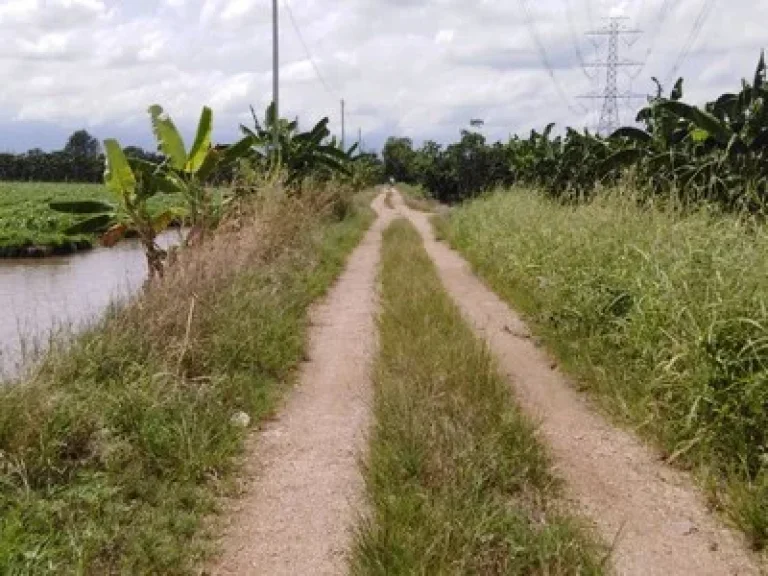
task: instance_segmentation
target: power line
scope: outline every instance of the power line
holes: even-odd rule
[[[532,39],[535,44],[541,60],[555,88],[557,95],[569,110],[575,114],[581,114],[583,111],[573,106],[556,77],[545,47],[538,34],[528,5],[526,0],[518,0],[524,15],[524,19]]]
[[[310,62],[318,79],[328,94],[335,98],[338,95],[329,86],[319,68],[298,25],[288,0],[283,0],[283,5],[288,15],[293,28],[294,29],[303,48],[306,56]]]
[[[655,19],[656,23],[650,35],[650,39],[647,51],[642,59],[641,64],[636,71],[630,74],[631,78],[635,79],[640,76],[645,69],[655,49],[658,39],[666,21],[667,17],[671,11],[672,0],[664,0]],[[639,15],[645,3],[644,1],[638,14],[638,22],[640,17]]]
[[[645,10],[647,4],[646,0],[638,0],[639,6],[634,19],[637,23],[642,22],[642,17]]]
[[[586,61],[576,34],[571,2],[570,0],[565,0],[566,6],[566,13],[569,27],[569,31],[572,43],[583,72],[589,80],[594,80],[595,75],[591,75],[586,65]]]
[[[650,34],[649,46],[643,59],[643,67],[638,71],[638,75],[642,72],[650,59],[655,49],[658,39],[666,21],[667,17],[671,11],[672,1],[674,0],[664,0],[657,14],[655,26]]]
[[[594,19],[594,13],[592,9],[592,7],[591,0],[585,0],[586,6],[587,17],[588,17],[590,28],[594,28],[595,24]]]
[[[671,82],[677,74],[688,57],[708,19],[714,7],[716,0],[704,0],[700,10],[695,21],[692,29],[674,65],[665,79],[666,84]]]
[[[667,17],[670,14],[673,0],[664,0],[664,1],[659,10],[656,21],[656,25],[652,34],[651,40],[648,52],[648,57],[651,54],[663,28]]]

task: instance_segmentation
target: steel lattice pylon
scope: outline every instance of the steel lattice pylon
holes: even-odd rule
[[[620,23],[617,19],[612,19],[609,24],[608,48],[606,65],[606,80],[603,104],[598,125],[598,132],[602,134],[609,134],[615,131],[619,126],[620,121],[619,117],[618,104],[619,93],[618,87],[619,45],[620,27]]]
[[[599,99],[603,101],[598,126],[598,134],[609,135],[620,127],[619,100],[630,100],[643,96],[619,91],[618,73],[620,68],[637,67],[643,66],[640,62],[621,60],[620,55],[620,39],[624,36],[635,36],[641,33],[639,30],[629,29],[624,25],[625,17],[612,17],[602,29],[589,31],[587,35],[595,38],[607,37],[607,48],[605,61],[601,62],[586,63],[585,68],[605,68],[605,89],[600,93],[595,92],[581,96],[581,98],[592,99]]]

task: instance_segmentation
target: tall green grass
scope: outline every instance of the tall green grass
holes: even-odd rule
[[[557,483],[548,470],[548,459],[535,437],[533,428],[515,407],[509,384],[497,373],[488,351],[475,337],[444,290],[414,228],[399,220],[385,232],[381,278],[383,311],[380,320],[380,350],[375,369],[374,428],[365,476],[372,510],[357,531],[352,563],[353,575],[478,574],[601,574],[597,549],[557,505]]]
[[[571,370],[608,411],[658,442],[669,460],[697,471],[714,505],[723,507],[759,548],[768,542],[768,233],[763,223],[718,213],[707,208],[681,213],[671,208],[652,207],[620,193],[607,194],[584,206],[563,206],[528,190],[512,190],[468,203],[437,224],[441,233],[471,261],[477,271],[503,296],[524,312]]]
[[[331,285],[371,218],[360,212],[341,221],[331,220],[321,206],[296,200],[282,200],[222,226],[217,235],[200,248],[182,253],[165,278],[124,309],[118,310],[64,351],[52,354],[36,376],[17,386],[0,388],[0,571],[4,574],[192,574],[208,547],[203,519],[216,508],[216,497],[227,491],[246,432],[237,422],[242,410],[256,422],[272,410],[303,356],[307,307]]]

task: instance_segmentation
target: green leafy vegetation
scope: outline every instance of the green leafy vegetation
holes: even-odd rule
[[[253,128],[241,124],[240,129],[250,143],[250,149],[240,167],[236,188],[247,194],[249,187],[257,187],[265,181],[274,182],[279,179],[295,193],[301,194],[306,186],[312,188],[315,184],[336,181],[355,190],[362,190],[383,181],[383,166],[376,154],[360,152],[357,143],[345,151],[328,129],[329,119],[324,117],[308,131],[302,132],[298,120],[275,119],[275,107],[271,105],[265,111],[262,121],[251,107]],[[275,147],[275,132],[277,132],[277,147]]]
[[[640,194],[667,198],[690,206],[702,201],[715,203],[730,210],[763,211],[768,197],[768,96],[765,59],[762,55],[753,78],[743,81],[739,91],[724,94],[700,107],[685,103],[681,78],[667,96],[661,85],[638,115],[636,121],[641,127],[627,126],[606,137],[568,128],[563,135],[555,135],[555,124],[550,124],[541,133],[535,130],[527,137],[514,136],[505,144],[488,145],[481,134],[465,131],[460,141],[445,148],[428,141],[416,151],[409,139],[391,138],[384,148],[385,172],[403,182],[423,185],[436,198],[448,203],[474,197],[487,190],[516,183],[541,188],[553,197],[570,200],[586,198],[627,178]]]
[[[105,187],[74,187],[61,195],[61,186],[31,188],[48,191],[46,208],[56,214],[48,225],[63,236],[99,234],[104,245],[112,245],[132,230],[142,239],[152,281],[135,301],[115,310],[70,345],[57,346],[25,381],[0,388],[0,566],[9,573],[192,574],[207,550],[202,518],[215,509],[216,496],[224,494],[245,434],[242,413],[254,422],[269,414],[303,355],[306,310],[328,287],[370,221],[369,211],[356,209],[355,194],[366,180],[353,178],[347,163],[332,167],[312,154],[325,154],[326,120],[308,142],[279,152],[276,172],[266,175],[253,151],[254,142],[249,134],[233,146],[212,146],[213,111],[204,107],[193,144],[188,149],[173,122],[158,105],[148,111],[161,156],[146,158],[120,146],[116,140],[105,140]],[[168,255],[155,244],[156,237],[173,219],[183,219],[192,226],[184,244]],[[235,187],[216,190],[211,186],[215,172],[233,166],[238,159]],[[283,160],[291,171],[293,154],[301,166],[300,183],[283,172]],[[92,150],[92,143],[82,137],[80,144]]]
[[[356,145],[344,152],[330,135],[327,119],[320,120],[310,132],[299,132],[298,121],[275,120],[272,106],[268,109],[263,123],[253,114],[255,129],[241,127],[245,137],[231,146],[212,144],[213,112],[207,107],[203,109],[192,146],[188,149],[174,123],[159,105],[149,108],[152,129],[157,141],[159,154],[149,153],[135,147],[122,148],[115,140],[106,140],[103,147],[84,130],[74,133],[63,151],[56,153],[56,171],[42,170],[53,165],[52,155],[34,151],[18,156],[9,156],[7,170],[0,154],[0,179],[36,179],[65,180],[70,168],[105,174],[107,187],[91,185],[9,183],[0,185],[0,256],[47,255],[91,247],[97,234],[105,245],[111,246],[127,234],[138,235],[145,248],[150,269],[156,276],[162,273],[167,255],[156,246],[155,238],[168,224],[185,222],[192,227],[188,241],[200,241],[206,230],[215,226],[231,205],[258,194],[264,185],[282,184],[298,192],[334,180],[342,187],[359,191],[382,180],[381,164],[375,155],[358,153]],[[280,126],[278,150],[271,144],[274,125]],[[73,172],[72,180],[94,181],[91,176],[80,178]]]
[[[94,236],[87,234],[65,234],[66,230],[74,226],[81,218],[74,214],[58,212],[50,207],[50,203],[60,203],[86,201],[110,202],[113,197],[104,185],[93,184],[39,183],[0,182],[0,256],[20,256],[32,254],[66,253],[93,246]],[[151,214],[159,214],[180,206],[180,199],[173,195],[155,197],[148,202],[148,209]]]
[[[117,141],[109,139],[104,142],[106,159],[105,182],[116,203],[101,203],[90,201],[52,202],[49,207],[61,212],[88,216],[64,232],[70,234],[81,233],[102,234],[102,243],[108,246],[116,245],[130,230],[137,233],[144,247],[151,279],[164,273],[167,253],[156,244],[157,235],[175,221],[185,219],[192,227],[186,242],[193,238],[201,241],[206,229],[214,225],[215,195],[206,183],[220,166],[235,161],[247,151],[251,141],[247,138],[237,144],[215,150],[211,143],[213,124],[213,112],[207,107],[203,108],[193,146],[188,151],[176,126],[159,105],[153,105],[149,109],[153,131],[164,157],[163,161],[155,163],[139,158],[128,158]],[[151,214],[148,205],[149,200],[162,194],[177,194],[185,201],[184,209],[168,210],[159,214]]]
[[[623,127],[606,139],[569,129],[565,137],[551,137],[552,124],[541,134],[533,132],[528,140],[516,138],[510,142],[518,181],[543,188],[554,197],[582,197],[591,195],[602,186],[614,184],[627,174],[638,191],[681,201],[687,205],[702,201],[713,202],[729,209],[763,210],[768,195],[765,180],[768,168],[768,89],[764,56],[761,56],[752,81],[743,80],[739,93],[726,93],[700,108],[683,102],[683,79],[678,80],[669,96],[665,96],[661,86],[635,119],[644,127]]]
[[[303,356],[307,307],[328,288],[370,221],[369,212],[357,212],[340,221],[331,214],[337,190],[316,189],[302,200],[271,194],[238,215],[237,223],[214,230],[204,246],[184,249],[162,279],[148,286],[135,303],[111,312],[107,318],[60,352],[54,351],[27,381],[0,389],[0,565],[6,574],[193,574],[209,548],[202,518],[216,509],[216,497],[227,492],[245,433],[237,415],[245,411],[254,423],[270,413]]]
[[[497,372],[487,349],[475,338],[444,290],[415,230],[401,219],[385,231],[381,277],[383,310],[380,320],[380,352],[375,368],[374,427],[365,475],[371,504],[370,516],[358,527],[352,562],[353,575],[470,574],[599,574],[603,572],[597,547],[591,543],[574,520],[562,512],[557,500],[557,484],[548,470],[548,460],[529,423],[515,407],[510,387]]]
[[[275,118],[275,108],[270,104],[265,113],[265,120],[261,122],[252,107],[254,129],[241,125],[241,131],[250,139],[252,150],[252,160],[265,171],[283,176],[287,185],[300,186],[310,179],[328,179],[336,174],[350,176],[349,165],[353,160],[356,145],[349,150],[342,150],[328,129],[329,119],[324,117],[308,132],[300,132],[298,120],[290,121]],[[277,125],[277,148],[275,148],[274,133]]]
[[[434,141],[426,141],[419,150],[414,150],[412,141],[408,138],[390,138],[386,143],[382,152],[385,174],[401,183],[420,185],[441,202],[454,203],[474,196],[487,189],[500,185],[508,185],[514,182],[513,160],[509,146],[499,143],[488,145],[484,136],[476,132],[462,131],[460,141],[444,148]]]
[[[658,443],[670,461],[693,469],[707,489],[713,505],[723,508],[759,549],[768,542],[768,316],[764,297],[768,292],[768,232],[760,219],[729,215],[710,208],[680,212],[613,191],[580,206],[564,206],[528,189],[514,189],[466,204],[438,222],[441,234],[463,253],[496,291],[523,311],[580,382],[595,395],[606,410]]]
[[[99,141],[85,130],[77,130],[70,135],[63,149],[49,152],[36,148],[20,154],[0,153],[0,181],[23,182],[76,183],[102,183],[105,160]],[[155,162],[161,159],[158,155],[132,145],[125,150],[129,156]]]

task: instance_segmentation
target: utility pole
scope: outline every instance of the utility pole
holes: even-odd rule
[[[643,96],[626,92],[620,92],[618,86],[618,72],[620,68],[642,67],[642,63],[620,59],[620,39],[625,36],[635,36],[641,34],[640,30],[626,28],[623,22],[629,18],[623,17],[611,17],[607,25],[600,29],[588,32],[587,36],[597,38],[606,36],[608,40],[606,60],[601,62],[584,63],[585,68],[605,68],[606,72],[605,81],[605,87],[602,93],[594,92],[581,96],[579,98],[598,100],[603,100],[597,132],[605,137],[611,134],[620,126],[618,100],[632,100]]]
[[[362,145],[362,128],[358,128],[358,138],[357,142],[358,146],[358,151],[359,153],[363,153]]]
[[[345,151],[345,101],[343,98],[341,101],[341,148]]]
[[[273,0],[272,4],[273,12],[273,94],[274,114],[273,137],[273,146],[276,151],[279,147],[279,120],[280,116],[279,111],[279,11],[278,0]]]

